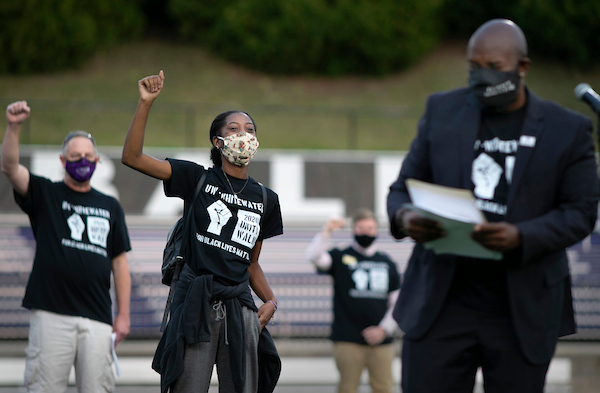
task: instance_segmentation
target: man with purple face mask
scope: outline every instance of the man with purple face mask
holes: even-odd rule
[[[129,308],[131,284],[126,252],[131,249],[123,211],[118,201],[93,189],[89,183],[99,159],[94,139],[89,133],[81,131],[72,132],[64,140],[60,157],[65,173],[62,181],[54,182],[30,173],[28,169],[19,163],[19,136],[21,124],[30,117],[30,109],[24,100],[8,105],[6,113],[8,125],[2,145],[1,168],[13,186],[16,202],[29,217],[37,245],[33,265],[22,306],[31,310],[29,337],[25,375],[25,383],[29,392],[53,392],[66,390],[71,366],[75,366],[77,389],[81,392],[109,392],[114,390],[114,379],[112,371],[112,335],[115,346],[128,335],[130,328]],[[118,313],[113,322],[109,289],[111,271],[114,276]]]
[[[78,183],[86,183],[91,177],[95,171],[96,165],[99,160],[96,149],[94,140],[90,134],[84,131],[75,131],[68,135],[63,142],[61,160],[67,174]],[[94,146],[94,153],[88,152],[83,156],[78,156],[79,153],[74,151],[68,151],[69,142],[76,137],[83,137],[89,139]],[[78,142],[74,141],[71,145]]]

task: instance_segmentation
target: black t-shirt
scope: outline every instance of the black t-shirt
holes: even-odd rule
[[[326,273],[331,275],[334,280],[334,318],[330,340],[335,341],[351,342],[365,345],[367,344],[361,334],[366,327],[378,325],[387,311],[389,293],[400,288],[400,278],[396,266],[387,255],[379,252],[370,257],[364,256],[351,247],[344,250],[335,249],[329,250],[332,260],[332,266]],[[389,344],[393,338],[387,337],[382,344]]]
[[[521,130],[526,111],[526,106],[516,111],[507,113],[483,112],[479,133],[474,149],[475,156],[472,166],[472,179],[474,186],[474,193],[478,207],[483,211],[489,222],[501,222],[506,214],[506,206],[509,188],[511,183]]]
[[[482,112],[482,118],[478,138],[474,147],[474,159],[472,169],[472,178],[477,205],[484,213],[489,222],[496,222],[503,221],[506,214],[508,197],[520,135],[526,112],[526,106],[518,110],[510,113]],[[506,269],[503,261],[488,260],[469,258],[458,258],[452,290],[452,294],[469,307],[479,310],[505,316],[509,316],[509,309],[507,292]]]
[[[66,315],[81,316],[112,325],[110,290],[110,276],[112,268],[112,259],[131,248],[122,208],[117,200],[93,189],[88,192],[78,192],[71,189],[62,182],[53,183],[48,179],[31,175],[27,196],[22,197],[15,192],[15,199],[18,204],[29,216],[33,232],[36,239],[36,252],[32,270],[23,301],[23,306],[30,309],[39,309]]]
[[[282,218],[277,194],[267,188],[267,212],[263,212],[263,196],[261,187],[253,178],[239,179],[229,176],[229,180],[237,195],[233,194],[220,166],[207,169],[193,162],[172,159],[168,159],[172,168],[172,178],[164,183],[166,196],[183,198],[186,212],[202,173],[207,172],[207,176],[194,206],[194,219],[191,223],[191,236],[188,243],[189,247],[184,251],[186,262],[197,274],[212,274],[218,282],[227,285],[235,285],[247,280],[251,254],[256,241],[260,241],[283,233]]]

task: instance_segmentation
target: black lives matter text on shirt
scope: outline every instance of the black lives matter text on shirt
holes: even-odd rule
[[[365,345],[366,343],[361,333],[366,327],[378,325],[387,311],[389,293],[400,288],[400,278],[395,263],[385,254],[379,252],[370,257],[361,254],[350,247],[344,250],[334,249],[329,252],[332,259],[331,268],[326,272],[334,278],[334,318],[330,339],[334,341],[352,342]],[[381,344],[387,344],[391,342],[392,338],[388,338]]]
[[[193,162],[173,159],[168,159],[172,168],[172,178],[164,183],[166,196],[183,198],[184,206],[188,206],[193,196],[196,185],[203,172],[207,170],[207,177],[194,206],[194,218],[191,223],[191,237],[186,255],[192,255],[185,260],[197,274],[212,274],[219,281],[227,285],[240,283],[248,279],[247,269],[249,265],[253,248],[257,242],[283,233],[282,217],[277,196],[272,190],[267,189],[267,212],[264,211],[262,189],[254,179],[240,179],[229,177],[231,185],[238,195],[233,193],[220,167],[205,168]]]
[[[110,277],[113,258],[131,249],[130,242],[125,223],[123,210],[117,200],[93,189],[88,192],[76,192],[61,182],[54,183],[45,178],[31,175],[27,196],[22,197],[15,193],[15,198],[20,207],[28,214],[36,241],[36,253],[23,304],[25,308],[45,310],[65,315],[81,316],[112,324],[110,290]]]

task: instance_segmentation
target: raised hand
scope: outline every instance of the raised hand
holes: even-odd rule
[[[164,83],[164,72],[161,70],[158,75],[154,75],[148,76],[138,81],[138,85],[140,94],[140,99],[147,102],[152,103],[158,96],[162,90]]]
[[[345,227],[346,225],[346,220],[342,218],[330,218],[323,228],[323,231],[329,234],[330,234],[334,231]]]
[[[11,104],[7,106],[6,115],[8,124],[20,124],[29,118],[31,109],[28,106],[26,101],[19,101]]]

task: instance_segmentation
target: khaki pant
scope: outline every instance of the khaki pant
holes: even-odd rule
[[[334,349],[334,354],[337,366],[340,373],[340,381],[338,387],[338,393],[356,393],[360,383],[360,379],[362,371],[366,367],[369,373],[369,381],[372,389],[372,393],[391,393],[393,389],[392,363],[394,356],[394,349],[393,344],[388,344],[376,346],[364,345],[346,342],[335,342]]]
[[[32,310],[30,317],[30,326],[28,346],[25,351],[26,355],[25,383],[28,392],[53,393],[66,391],[71,367],[75,365],[76,384],[79,392],[112,392],[114,388],[114,378],[112,370],[111,335],[113,326],[87,318],[62,315],[41,310]]]

